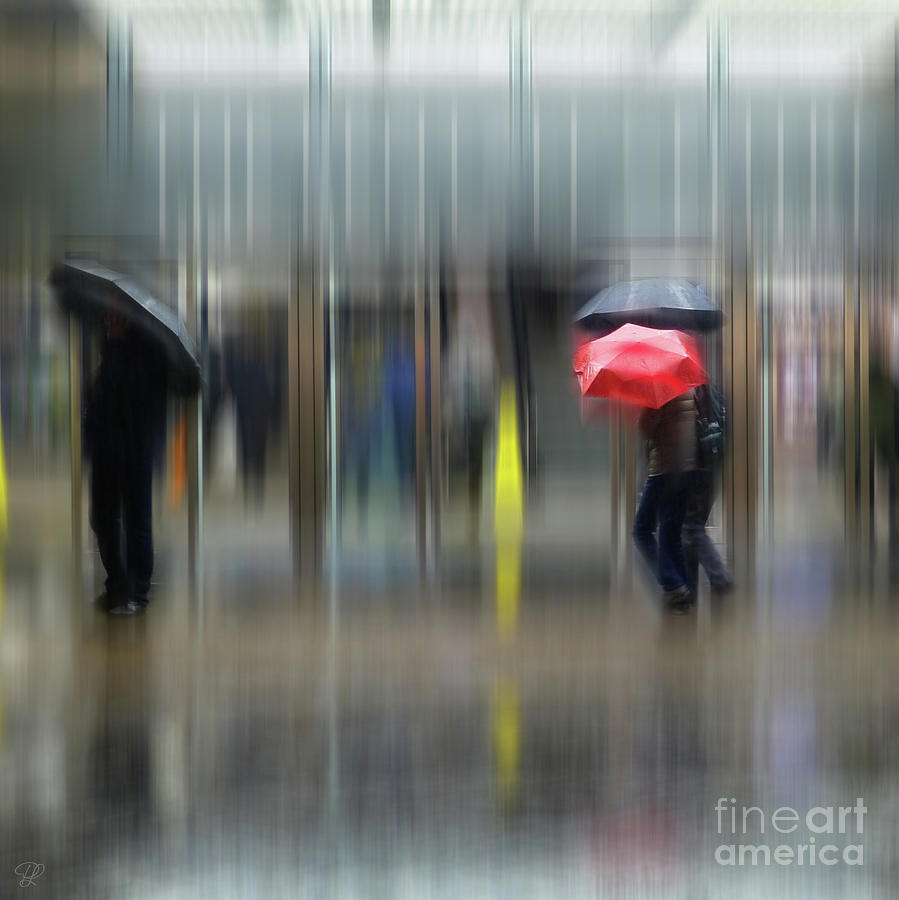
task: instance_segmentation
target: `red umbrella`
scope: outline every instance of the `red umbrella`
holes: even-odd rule
[[[673,330],[660,330],[627,324],[608,335],[583,344],[575,352],[573,367],[579,381],[582,395],[586,397],[613,398],[656,409],[690,389],[708,381],[696,344],[687,334]]]

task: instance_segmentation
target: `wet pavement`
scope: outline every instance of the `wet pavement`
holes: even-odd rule
[[[663,616],[647,597],[567,590],[561,597],[526,583],[512,628],[502,626],[488,574],[482,590],[398,590],[363,596],[337,586],[301,596],[267,578],[213,579],[200,596],[164,580],[147,615],[123,621],[107,618],[74,586],[66,557],[7,557],[0,641],[0,896],[17,896],[36,863],[33,895],[48,897],[752,897],[888,897],[899,872],[895,848],[899,825],[899,658],[899,619],[887,597],[831,594],[825,605],[800,600],[798,587],[737,592],[723,609],[701,608],[682,620]],[[721,844],[809,844],[806,823],[794,834],[774,835],[770,818],[778,808],[853,805],[859,797],[867,807],[863,835],[835,834],[834,845],[863,844],[863,865],[718,865],[715,854]],[[768,830],[729,838],[715,810],[720,797],[762,809]]]

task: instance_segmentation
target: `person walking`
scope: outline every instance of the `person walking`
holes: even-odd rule
[[[100,366],[89,392],[85,425],[85,453],[91,463],[90,524],[97,538],[100,557],[107,574],[103,604],[113,615],[130,615],[142,611],[148,603],[153,568],[152,485],[154,465],[163,451],[166,408],[166,370],[160,355],[121,317],[109,311],[105,317],[105,335]]]
[[[686,514],[691,478],[697,467],[696,408],[694,394],[691,389],[657,409],[648,409],[640,417],[640,431],[646,442],[648,456],[647,475],[633,527],[633,540],[663,590],[663,601],[674,613],[686,613],[694,600],[690,589],[682,540],[682,530]]]
[[[698,584],[699,566],[705,570],[713,596],[720,598],[732,589],[735,582],[705,528],[715,499],[718,470],[723,460],[726,415],[722,394],[708,385],[702,385],[693,391],[700,434],[697,440],[697,468],[688,475],[687,504],[682,536],[688,576],[688,586],[695,597]]]

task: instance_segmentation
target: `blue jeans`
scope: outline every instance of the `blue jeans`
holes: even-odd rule
[[[687,570],[682,541],[682,529],[686,512],[689,473],[655,475],[647,478],[635,518],[633,530],[634,542],[649,566],[652,573],[665,591],[675,590],[687,584]]]
[[[715,477],[711,471],[700,470],[689,473],[690,482],[689,495],[687,499],[687,511],[683,527],[683,543],[687,567],[688,581],[691,589],[695,590],[698,583],[698,572],[700,565],[705,570],[712,590],[719,590],[727,587],[732,581],[732,577],[705,529],[715,498]]]

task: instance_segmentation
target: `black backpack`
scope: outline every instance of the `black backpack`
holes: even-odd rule
[[[699,463],[702,468],[712,470],[717,469],[723,461],[725,452],[727,435],[727,413],[723,393],[714,386],[706,384],[696,388],[694,394],[697,413],[696,429]]]

